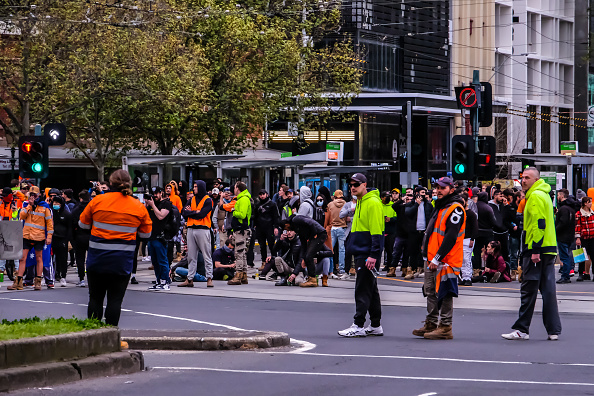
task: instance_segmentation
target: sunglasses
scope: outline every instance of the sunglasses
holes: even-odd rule
[[[315,201],[319,202],[323,202],[323,199],[318,199]]]
[[[30,193],[29,196],[35,198],[39,196],[35,193]]]
[[[349,185],[352,189],[353,187],[356,188],[360,187],[361,183],[357,182],[355,183],[350,183]]]

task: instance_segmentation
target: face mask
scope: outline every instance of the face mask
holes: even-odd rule
[[[438,199],[438,197],[436,196],[432,196],[432,198],[434,201]]]
[[[322,207],[323,205],[323,201],[316,201],[318,207]]]
[[[229,253],[233,250],[227,246],[223,246],[224,251],[228,253]]]
[[[53,209],[56,210],[58,210],[62,207],[59,205],[53,205]]]

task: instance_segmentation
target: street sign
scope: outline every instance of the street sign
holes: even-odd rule
[[[281,158],[287,158],[292,157],[292,153],[290,152],[283,152],[285,153],[281,153]]]
[[[594,127],[594,104],[593,106],[589,106],[588,116],[587,121],[587,127]]]
[[[467,87],[455,87],[456,96],[458,108],[466,108],[464,109],[478,108],[479,106],[480,94],[474,86]]]
[[[560,142],[560,153],[564,155],[574,155],[577,153],[578,149],[578,142],[576,141],[562,141],[564,142]]]
[[[557,180],[557,172],[540,172],[540,176],[543,181],[548,184],[553,188],[556,188]]]
[[[330,161],[343,162],[343,156],[344,152],[343,148],[344,146],[344,142],[332,142],[328,141],[326,144],[326,161]]]

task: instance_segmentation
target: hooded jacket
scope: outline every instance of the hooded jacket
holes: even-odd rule
[[[284,239],[278,239],[275,243],[271,250],[271,257],[280,257],[293,269],[293,273],[296,275],[300,272],[301,268],[302,254],[302,248],[300,239],[297,234],[292,240],[288,238]]]
[[[574,209],[576,202],[572,197],[568,197],[563,201],[559,201],[558,206],[558,211],[555,220],[555,227],[558,242],[566,244],[572,244],[574,241],[576,217],[576,210]]]
[[[252,214],[252,208],[251,195],[247,189],[238,194],[235,206],[232,214],[233,216],[231,224],[232,228],[234,232],[240,231],[248,229],[250,225],[250,221]]]
[[[543,179],[538,179],[526,193],[526,203],[524,211],[524,229],[525,235],[523,249],[524,254],[549,254],[556,255],[556,234],[554,224],[553,208],[552,201],[549,195],[551,188]]]
[[[485,192],[480,192],[478,195],[477,210],[478,208],[478,237],[488,237],[492,236],[493,230],[497,221],[494,214],[493,209],[488,203],[488,194]]]
[[[409,229],[408,227],[409,223],[409,219],[405,215],[406,204],[405,206],[403,199],[399,199],[392,204],[392,209],[395,211],[397,219],[396,224],[396,236],[400,238],[407,238]]]
[[[32,208],[27,202],[24,203],[19,215],[20,220],[24,220],[23,234],[23,238],[35,241],[46,240],[46,233],[49,237],[53,236],[54,230],[54,226],[52,218],[52,212],[47,203],[40,198],[39,197]]]
[[[267,196],[265,199],[259,201],[255,209],[255,225],[263,230],[269,229],[279,222],[278,221],[279,216],[278,209],[275,203]]]
[[[91,230],[82,228],[78,224],[79,220],[82,213],[86,207],[90,202],[81,202],[75,206],[71,213],[72,214],[71,219],[71,227],[73,235],[75,241],[87,241],[88,243],[91,234]]]
[[[358,199],[352,223],[350,235],[347,246],[347,252],[352,255],[357,259],[370,257],[379,260],[383,251],[385,222],[383,212],[383,205],[379,197],[379,191],[376,189],[370,189],[362,198]]]
[[[382,201],[383,216],[389,218],[389,222],[385,222],[385,228],[384,235],[392,235],[397,233],[397,214],[393,207],[392,203],[390,200],[386,205]]]
[[[56,202],[60,204],[60,209],[56,210],[52,208],[54,227],[54,238],[65,239],[71,239],[71,214],[65,207],[65,203],[63,198],[58,196],[59,197],[54,198],[52,202]]]
[[[299,215],[307,216],[313,219],[314,211],[314,204],[312,200],[312,193],[309,187],[303,185],[300,189],[299,200],[300,198],[300,204],[299,209],[297,213]]]
[[[198,220],[204,219],[205,217],[210,216],[213,209],[213,202],[211,198],[207,198],[202,206],[201,210],[182,209],[182,215],[187,218],[192,218]],[[196,180],[197,188],[197,194],[191,200],[197,204],[207,195],[206,184],[203,180]],[[205,228],[205,226],[199,225],[194,226],[189,226],[189,228]],[[191,202],[188,204],[191,205]]]
[[[330,226],[333,227],[346,228],[347,226],[346,218],[340,218],[340,213],[346,202],[343,198],[337,198],[328,204],[328,210],[330,217]]]

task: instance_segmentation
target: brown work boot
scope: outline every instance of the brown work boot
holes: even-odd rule
[[[266,264],[264,261],[261,266],[261,268],[260,266],[258,272],[262,272],[264,269]]]
[[[410,280],[414,279],[415,274],[412,270],[411,267],[407,267],[406,272],[406,274],[404,278],[406,280]]]
[[[34,290],[38,291],[41,290],[41,283],[42,277],[38,276],[37,275],[34,279]]]
[[[517,280],[518,272],[517,270],[512,270],[511,273],[511,281],[515,281]]]
[[[186,279],[183,283],[176,285],[179,287],[194,287],[194,284],[193,280]]]
[[[243,271],[245,272],[242,272],[241,279],[241,284],[248,284],[248,281],[247,272]]]
[[[426,321],[425,320],[423,328],[413,330],[412,334],[416,336],[422,337],[427,333],[431,332],[437,329],[437,325],[433,323]]]
[[[230,285],[241,285],[242,281],[242,272],[238,271],[236,271],[233,278],[228,281],[227,284]]]
[[[424,334],[424,338],[427,339],[431,339],[435,340],[442,339],[453,339],[452,328],[452,326],[444,326],[440,324],[437,328],[431,332],[427,332]]]
[[[390,267],[386,276],[389,277],[396,277],[396,268],[394,267]]]
[[[207,278],[207,287],[214,287],[213,283],[212,278]]]
[[[404,277],[407,275],[407,267],[403,267],[402,265],[401,270],[401,276]]]
[[[328,277],[327,275],[323,275],[322,278],[322,286],[324,287],[328,287]]]
[[[308,277],[306,282],[301,283],[299,286],[302,287],[317,287],[318,285],[317,279],[314,277],[310,277],[312,276]]]
[[[16,276],[14,281],[13,284],[13,285],[7,287],[7,290],[23,290],[23,279],[24,278]]]
[[[352,276],[356,275],[356,271],[354,267],[351,267],[349,271],[349,275],[354,275]]]

